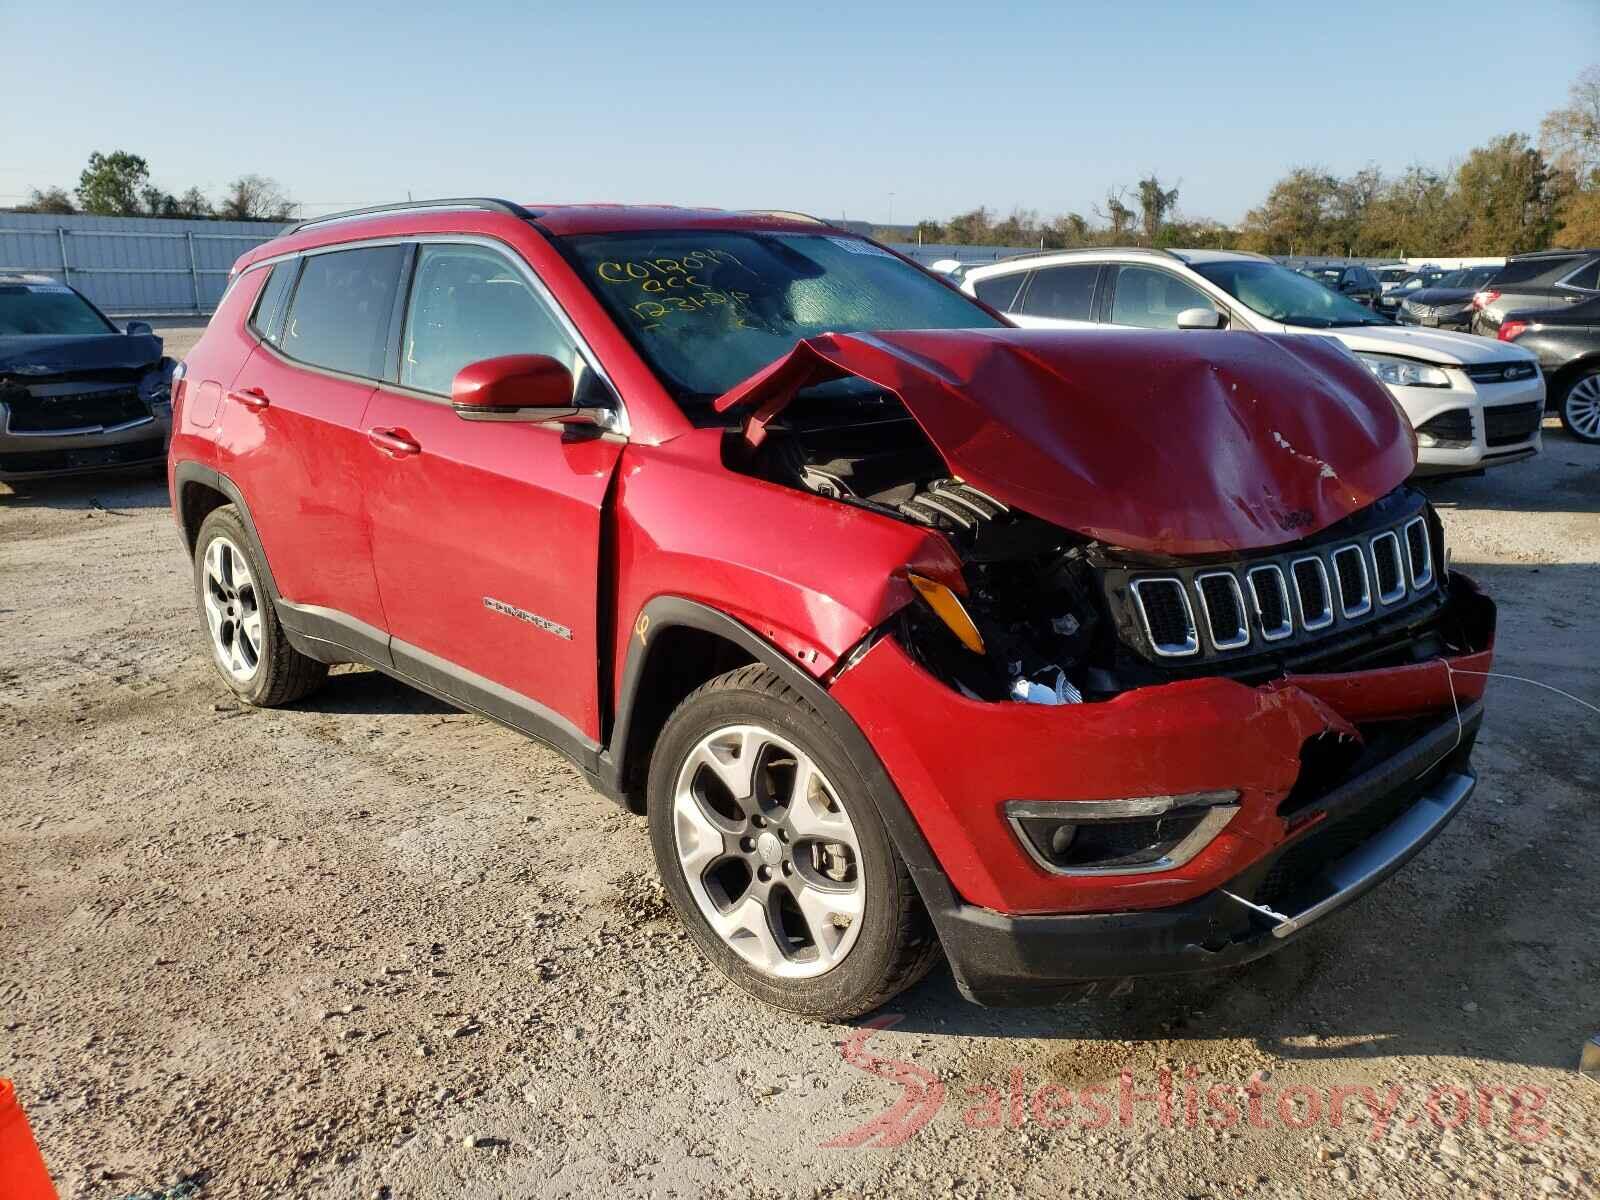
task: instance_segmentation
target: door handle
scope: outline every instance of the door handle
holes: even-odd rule
[[[385,428],[371,428],[367,430],[368,440],[382,451],[394,457],[403,457],[420,453],[422,447],[404,430]]]
[[[266,393],[259,386],[240,390],[232,390],[228,392],[228,398],[248,408],[259,410],[268,407],[270,402]]]

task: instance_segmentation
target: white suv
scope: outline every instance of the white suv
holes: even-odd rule
[[[1362,360],[1391,391],[1418,432],[1418,475],[1463,473],[1532,456],[1539,451],[1546,389],[1534,355],[1515,346],[1466,334],[1399,327],[1362,306],[1262,256],[1241,252],[1099,248],[1087,250],[1042,252],[966,269],[959,286],[1024,327],[1055,328],[1124,327],[1154,329],[1231,329],[1268,333],[1313,334],[1335,338]]]

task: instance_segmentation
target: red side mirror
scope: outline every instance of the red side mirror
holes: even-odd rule
[[[470,363],[453,377],[451,400],[456,413],[465,419],[534,422],[568,420],[581,411],[574,404],[574,378],[568,368],[556,359],[542,355],[510,355]]]

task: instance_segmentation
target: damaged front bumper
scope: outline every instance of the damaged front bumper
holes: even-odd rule
[[[962,991],[988,1004],[1043,1003],[1088,980],[1193,971],[1240,963],[1270,952],[1322,917],[1350,903],[1407,862],[1461,809],[1475,784],[1469,757],[1482,716],[1483,677],[1491,662],[1495,608],[1467,579],[1453,574],[1449,610],[1456,648],[1447,658],[1351,673],[1287,676],[1255,688],[1217,677],[1138,689],[1103,703],[1053,707],[973,702],[931,679],[892,640],[878,643],[835,683],[832,693],[871,742],[919,828],[948,888],[924,886],[923,892]],[[1136,796],[1175,796],[1221,790],[1238,793],[1238,811],[1199,853],[1169,870],[1067,876],[1049,871],[1028,854],[1004,814],[1008,801],[1057,802],[1065,814],[1077,802]],[[1349,748],[1342,756],[1319,752],[1332,743]]]

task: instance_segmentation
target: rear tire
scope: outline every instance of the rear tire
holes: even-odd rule
[[[667,720],[653,752],[648,785],[648,814],[652,847],[664,888],[691,937],[712,964],[745,991],[778,1009],[816,1018],[845,1019],[875,1009],[926,974],[938,955],[938,941],[905,865],[891,842],[870,787],[822,716],[778,675],[759,663],[724,674],[691,693]]]
[[[280,624],[267,586],[264,566],[251,535],[234,505],[225,505],[209,513],[202,524],[196,542],[194,565],[197,603],[214,664],[222,678],[240,699],[257,707],[274,707],[297,701],[320,687],[327,677],[328,666],[299,653],[290,644]]]
[[[1567,386],[1558,407],[1561,422],[1569,434],[1580,441],[1591,444],[1600,443],[1600,368],[1593,368],[1574,378]]]

